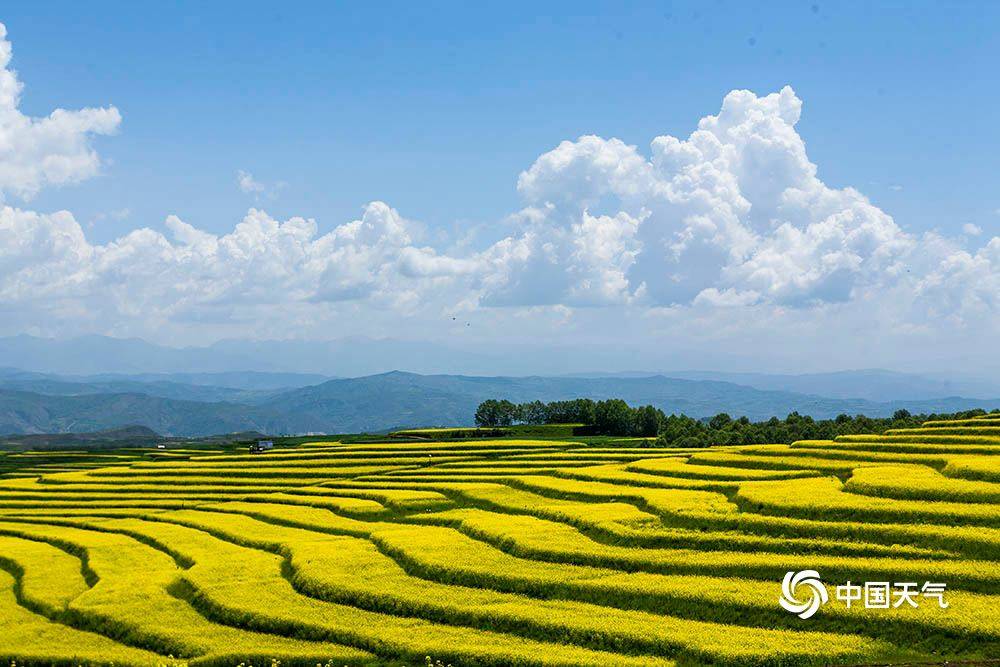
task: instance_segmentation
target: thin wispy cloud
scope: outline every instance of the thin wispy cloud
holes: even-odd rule
[[[241,192],[252,195],[256,201],[262,198],[274,199],[278,194],[286,185],[283,181],[279,181],[272,184],[267,184],[255,178],[253,174],[248,171],[240,169],[237,172],[236,182]]]
[[[256,180],[250,172],[241,169],[237,171],[237,183],[239,188],[243,193],[252,194],[259,194],[264,192],[265,188],[264,184]]]

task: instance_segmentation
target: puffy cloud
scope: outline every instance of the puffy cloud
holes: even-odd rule
[[[399,267],[402,274],[408,277],[417,278],[426,277],[457,276],[475,273],[481,264],[473,259],[462,259],[438,254],[433,248],[425,247],[418,248],[412,247],[406,247],[401,250],[399,258]]]
[[[982,229],[978,226],[972,223],[965,223],[962,228],[963,233],[969,236],[978,236],[982,233]]]
[[[7,329],[75,333],[85,330],[164,337],[165,332],[194,331],[198,335],[323,335],[382,332],[404,319],[412,333],[447,314],[478,310],[497,335],[531,336],[533,327],[623,336],[622,329],[709,343],[725,338],[766,341],[768,327],[784,327],[784,337],[817,335],[817,327],[871,329],[885,335],[931,336],[945,322],[951,331],[1000,332],[1000,236],[977,248],[966,247],[982,231],[967,224],[960,238],[910,234],[854,188],[833,188],[821,181],[796,127],[802,112],[802,100],[789,87],[765,96],[737,90],[727,94],[718,113],[702,118],[688,138],[654,137],[647,154],[619,140],[590,136],[560,143],[521,173],[516,184],[525,206],[503,222],[513,231],[494,243],[480,248],[461,241],[449,248],[428,243],[423,227],[381,201],[369,202],[359,218],[323,232],[315,221],[299,217],[279,220],[254,207],[226,234],[212,234],[169,214],[161,231],[142,227],[103,245],[90,242],[70,212],[40,213],[7,206],[0,209],[0,302],[4,303]],[[54,112],[46,119],[29,119],[17,110],[21,85],[9,67],[10,45],[0,32],[0,190],[28,197],[44,185],[66,183],[93,175],[101,162],[88,142],[91,134],[113,132],[120,120],[115,108]],[[236,178],[241,190],[256,195],[268,189],[242,170]]]
[[[91,134],[103,135],[115,133],[121,121],[121,116],[115,107],[89,108],[73,111],[57,109],[45,118],[32,118],[21,113],[19,109],[22,84],[11,67],[12,49],[5,26],[0,23],[0,198],[5,193],[12,193],[28,200],[46,185],[59,185],[81,181],[96,174],[101,166],[98,154],[90,145]]]
[[[932,237],[926,245],[932,247],[936,259],[918,279],[915,290],[918,301],[929,317],[945,317],[955,324],[968,323],[996,327],[1000,306],[1000,237],[994,237],[975,253],[957,247],[943,238]]]
[[[686,141],[664,135],[653,140],[649,159],[621,141],[590,136],[564,143],[539,158],[518,180],[519,191],[536,210],[546,210],[545,225],[535,225],[550,243],[535,243],[536,251],[547,253],[549,264],[559,264],[570,276],[564,292],[551,297],[569,302],[585,293],[597,301],[625,303],[638,298],[654,305],[686,304],[740,294],[738,300],[797,306],[849,300],[856,290],[892,275],[898,263],[914,244],[890,217],[852,188],[832,189],[819,180],[796,127],[803,105],[790,86],[777,93],[759,97],[748,91],[734,91],[727,95],[718,115],[704,117]],[[608,238],[609,222],[624,216],[633,221],[625,233]],[[569,239],[560,253],[559,238]]]
[[[367,299],[375,306],[405,306],[422,282],[436,284],[476,270],[477,261],[436,255],[432,249],[410,245],[420,228],[381,201],[367,205],[361,218],[319,235],[315,221],[299,218],[277,221],[261,210],[251,209],[229,234],[217,236],[198,229],[172,215],[164,223],[172,239],[150,228],[138,229],[110,243],[96,246],[88,242],[78,222],[67,212],[45,215],[4,207],[0,212],[0,295],[8,305],[29,309],[41,299],[64,311],[71,303],[85,308],[91,318],[125,319],[140,316],[156,322],[216,308],[230,311],[235,305],[249,307],[259,312],[280,312],[283,307]]]

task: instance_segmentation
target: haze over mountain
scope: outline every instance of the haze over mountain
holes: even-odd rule
[[[467,345],[353,337],[327,341],[264,341],[224,340],[205,347],[172,348],[140,340],[96,336],[56,339],[19,335],[0,338],[0,367],[57,375],[56,379],[102,386],[111,391],[134,391],[136,386],[106,386],[118,382],[158,382],[265,391],[305,386],[336,377],[361,377],[400,369],[415,373],[490,376],[641,377],[655,375],[696,380],[718,380],[758,388],[814,394],[836,398],[862,398],[880,402],[902,399],[926,399],[953,396],[984,398],[1000,397],[1000,382],[990,377],[977,378],[934,371],[936,367],[906,373],[888,370],[859,370],[799,373],[762,373],[760,363],[752,357],[721,353],[710,358],[665,345],[654,351],[623,346],[492,346],[486,349]],[[189,399],[165,387],[155,395]],[[230,395],[218,392],[216,399],[229,401]],[[37,389],[26,384],[18,387],[32,392]],[[643,371],[621,373],[629,368]]]
[[[945,397],[988,398],[1000,395],[1000,383],[986,379],[907,373],[878,369],[862,369],[825,373],[779,374],[681,370],[658,373],[642,372],[604,373],[578,373],[572,377],[645,377],[660,375],[681,379],[722,381],[760,389],[812,394],[833,398],[859,398],[878,402],[897,400],[925,400]]]
[[[652,351],[620,346],[559,345],[476,345],[455,341],[447,343],[354,337],[323,341],[281,340],[222,340],[207,346],[177,348],[154,344],[140,339],[123,339],[92,335],[61,339],[18,335],[0,338],[0,366],[65,375],[206,373],[213,374],[238,371],[287,372],[351,377],[375,374],[401,368],[414,372],[489,375],[557,375],[583,370],[628,368],[649,365],[654,368],[680,367],[691,359],[703,359],[707,368],[715,367],[747,369],[746,360],[722,353],[709,359],[694,356],[684,349]]]
[[[903,407],[914,412],[943,412],[1000,406],[1000,400],[952,397],[883,401],[829,397],[777,390],[767,390],[716,380],[671,378],[662,376],[581,378],[563,377],[494,377],[447,375],[421,375],[399,371],[356,378],[343,378],[282,390],[255,390],[208,386],[144,378],[83,382],[57,376],[6,370],[0,374],[0,434],[100,431],[130,425],[145,426],[163,435],[198,436],[239,431],[257,431],[276,434],[382,431],[404,427],[470,425],[477,403],[489,398],[505,398],[516,402],[561,400],[582,397],[595,399],[622,398],[632,404],[653,404],[668,413],[682,413],[701,418],[724,412],[760,420],[794,411],[824,419],[841,413],[885,415]]]
[[[73,14],[7,8],[0,31],[0,290],[0,366],[14,368],[0,385],[0,429],[29,431],[116,428],[133,422],[176,435],[238,429],[335,431],[469,422],[476,402],[489,396],[517,400],[615,396],[701,417],[721,411],[764,418],[797,410],[815,415],[972,407],[999,396],[1000,230],[992,185],[998,124],[968,108],[990,108],[998,87],[967,85],[993,76],[995,58],[969,58],[966,49],[990,43],[980,8],[943,11],[952,23],[961,13],[975,31],[941,30],[937,14],[896,51],[889,77],[861,47],[856,18],[813,5],[806,24],[836,37],[816,41],[797,28],[786,49],[773,50],[788,9],[697,12],[696,22],[630,10],[624,32],[601,20],[571,21],[584,37],[519,17],[466,16],[461,69],[447,39],[413,50],[414,25],[399,13],[360,23],[383,31],[378,60],[327,33],[353,34],[359,7],[343,10],[352,20],[263,21],[278,39],[260,40],[254,22],[159,20],[143,39],[88,11]],[[937,142],[915,142],[910,127],[929,127],[927,120],[960,130]],[[167,104],[149,103],[150,82],[182,82]],[[927,54],[925,33],[942,45],[932,68],[914,64],[912,53]],[[208,50],[187,50],[199,66],[169,56],[196,37]],[[867,27],[898,24],[896,10],[866,16]],[[916,88],[935,90],[937,106],[911,103]],[[251,88],[260,114],[235,114]],[[603,104],[578,104],[599,80]],[[219,35],[239,27],[254,50]],[[769,30],[747,40],[748,15]],[[315,132],[315,118],[329,121],[346,132]],[[716,58],[721,67],[703,67],[708,42]],[[307,74],[289,87],[288,71]],[[532,64],[509,68],[511,55]]]

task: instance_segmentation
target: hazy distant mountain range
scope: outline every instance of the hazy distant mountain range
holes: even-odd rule
[[[402,427],[468,425],[478,403],[487,398],[506,398],[516,402],[587,397],[598,399],[620,397],[633,404],[653,404],[665,411],[703,417],[722,412],[762,419],[795,411],[821,418],[841,413],[883,415],[903,407],[915,412],[949,412],[980,407],[988,409],[1000,406],[1000,401],[943,396],[877,401],[861,398],[842,398],[758,387],[717,380],[627,374],[623,377],[482,377],[394,372],[355,378],[325,379],[321,376],[283,373],[254,373],[63,376],[0,368],[0,434],[84,432],[114,429],[126,425],[142,425],[163,435],[196,436],[240,431],[280,433],[383,431]],[[778,386],[832,383],[845,393],[854,381],[857,392],[878,395],[898,385],[905,378],[879,371],[864,371],[853,374],[838,374],[835,382],[824,376],[805,381],[797,376],[754,376],[746,381]],[[926,395],[936,384],[916,376],[907,376],[911,393],[919,386]]]
[[[0,338],[0,366],[65,376],[86,376],[85,381],[153,379],[198,385],[267,390],[321,382],[332,377],[361,377],[400,369],[425,375],[619,377],[661,375],[684,379],[725,381],[752,387],[836,397],[885,401],[897,398],[934,398],[945,396],[992,398],[1000,395],[1000,359],[977,359],[975,368],[982,379],[964,377],[949,370],[969,365],[952,363],[934,358],[935,367],[948,372],[933,374],[904,366],[908,373],[851,370],[839,373],[790,374],[762,366],[751,349],[741,355],[716,349],[711,356],[666,344],[640,350],[629,345],[539,344],[501,345],[452,339],[445,343],[354,337],[325,341],[273,340],[267,341],[225,340],[201,347],[169,347],[135,339],[123,339],[92,335],[62,340],[20,335]],[[600,373],[595,371],[638,369],[633,373]]]
[[[88,432],[140,425],[164,435],[191,436],[243,431],[279,433],[382,431],[402,427],[470,424],[477,404],[488,397],[517,401],[620,397],[634,404],[653,404],[667,412],[703,417],[721,412],[761,419],[797,411],[820,418],[841,413],[883,415],[903,407],[915,412],[948,412],[979,407],[1000,408],[1000,382],[867,370],[802,375],[690,371],[557,374],[545,371],[529,377],[500,377],[481,370],[533,365],[516,355],[484,355],[422,343],[360,339],[325,342],[227,341],[206,347],[170,348],[139,340],[89,336],[68,340],[53,340],[23,335],[0,339],[0,434]],[[356,372],[374,368],[432,369],[428,374]],[[591,363],[602,363],[601,350],[595,350]],[[460,375],[447,369],[468,367]]]
[[[702,371],[673,371],[657,373],[621,373],[575,374],[570,377],[645,377],[660,375],[681,379],[721,381],[760,389],[817,395],[829,398],[862,399],[878,402],[905,400],[927,400],[948,397],[992,398],[1000,395],[1000,382],[968,378],[947,378],[875,369],[791,375],[785,374],[745,373]]]

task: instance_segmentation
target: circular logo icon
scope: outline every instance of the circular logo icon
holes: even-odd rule
[[[807,619],[814,615],[822,605],[827,603],[829,599],[827,589],[821,581],[818,572],[814,570],[806,570],[798,572],[787,572],[782,581],[782,591],[779,600],[780,605],[789,612],[796,614],[803,619]],[[801,601],[799,597],[800,592],[806,594]]]

